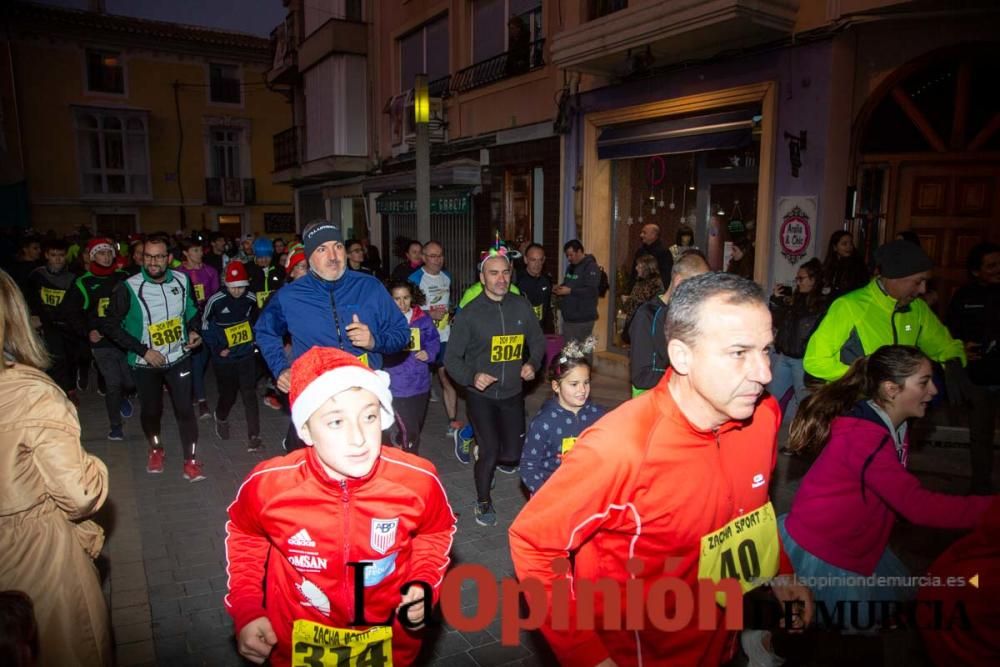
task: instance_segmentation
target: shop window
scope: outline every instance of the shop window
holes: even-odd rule
[[[150,193],[147,126],[145,114],[104,110],[88,110],[78,112],[75,119],[76,125],[82,194],[86,196],[103,195],[126,197],[148,197]]]
[[[238,66],[233,65],[211,64],[209,68],[210,80],[210,98],[213,103],[236,104],[241,104],[241,84]]]
[[[87,91],[104,93],[125,94],[125,80],[123,59],[120,52],[103,50],[87,49],[86,54],[87,76]]]

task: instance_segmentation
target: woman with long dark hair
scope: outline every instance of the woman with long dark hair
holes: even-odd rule
[[[776,285],[769,304],[773,316],[776,333],[771,363],[772,380],[767,389],[783,405],[783,421],[790,423],[798,406],[808,395],[804,380],[803,358],[808,341],[824,314],[828,303],[821,291],[821,265],[818,259],[814,258],[800,266],[796,274],[794,287],[790,292],[785,285]],[[782,400],[791,388],[793,393],[786,403]]]
[[[831,300],[843,294],[864,286],[870,279],[870,274],[861,255],[857,251],[851,233],[843,230],[839,230],[833,233],[830,238],[826,255],[823,265],[823,274],[824,292],[828,293]]]
[[[778,518],[784,548],[800,577],[808,578],[816,600],[832,611],[840,600],[846,605],[857,603],[858,612],[851,611],[852,628],[847,631],[875,631],[892,620],[879,617],[880,601],[904,601],[913,597],[914,588],[898,578],[874,584],[866,577],[908,577],[907,569],[888,547],[890,534],[898,515],[914,524],[953,530],[973,529],[995,498],[991,496],[958,496],[928,491],[907,468],[909,445],[907,419],[924,416],[928,404],[936,394],[930,360],[919,349],[909,346],[884,346],[868,357],[859,357],[841,379],[821,387],[803,402],[791,426],[789,448],[795,451],[822,450],[804,478],[788,513]]]

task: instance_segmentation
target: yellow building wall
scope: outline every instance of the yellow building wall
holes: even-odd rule
[[[292,191],[288,186],[272,184],[273,154],[272,136],[290,125],[291,110],[283,95],[268,90],[262,83],[266,65],[242,65],[243,105],[222,105],[209,103],[208,62],[237,62],[234,58],[197,58],[171,54],[124,50],[126,95],[93,94],[85,90],[84,46],[70,43],[15,40],[15,70],[21,114],[26,173],[32,205],[32,223],[37,229],[67,232],[82,225],[90,227],[95,212],[137,213],[142,231],[174,231],[180,227],[181,185],[188,229],[212,228],[215,212],[242,212],[250,232],[263,232],[263,212],[292,213]],[[151,197],[138,200],[81,198],[79,159],[74,124],[74,106],[140,109],[148,112],[148,142]],[[252,176],[255,180],[257,205],[240,207],[206,206],[206,119],[248,121]],[[181,83],[175,100],[174,81]],[[183,140],[178,127],[178,101]],[[178,171],[178,145],[181,149]]]

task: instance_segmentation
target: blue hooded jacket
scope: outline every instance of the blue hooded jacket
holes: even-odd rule
[[[552,397],[545,402],[532,420],[525,440],[520,463],[521,479],[533,495],[555,471],[561,463],[564,440],[570,438],[575,439],[587,428],[593,425],[607,412],[606,408],[595,404],[588,400],[577,414],[561,407],[557,398]]]
[[[410,331],[404,317],[380,281],[372,276],[359,272],[345,271],[339,280],[325,281],[311,272],[278,290],[268,302],[254,329],[259,349],[275,377],[290,366],[283,349],[283,335],[291,334],[293,361],[314,346],[339,348],[356,356],[367,354],[368,366],[377,369],[382,368],[382,355],[402,350],[409,343]],[[368,326],[374,338],[374,350],[361,349],[352,345],[346,330],[355,317]]]
[[[411,320],[409,324],[410,329],[418,329],[419,335],[420,347],[413,351],[404,350],[384,357],[384,369],[389,375],[391,380],[390,389],[392,396],[401,398],[415,396],[429,392],[431,383],[430,363],[434,362],[440,349],[440,337],[432,319],[418,307],[414,306]],[[428,362],[418,360],[414,355],[422,349],[428,356]]]

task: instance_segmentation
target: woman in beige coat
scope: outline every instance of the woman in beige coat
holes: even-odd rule
[[[48,356],[30,327],[27,308],[16,285],[7,273],[0,270],[0,347],[4,356],[0,369],[0,589],[22,590],[32,598],[39,632],[39,666],[110,666],[112,657],[107,608],[93,560],[99,554],[104,538],[102,529],[92,521],[83,520],[101,508],[108,494],[108,471],[103,462],[81,449],[80,426],[74,406],[42,370],[48,363]]]

